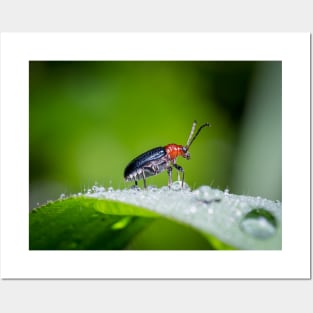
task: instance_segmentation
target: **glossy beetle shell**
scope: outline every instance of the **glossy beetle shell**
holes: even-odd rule
[[[163,171],[163,164],[166,163],[167,156],[164,147],[157,147],[146,152],[140,155],[131,161],[126,167],[124,171],[124,177],[126,181],[142,179],[143,175],[142,171],[145,171],[145,177],[152,176],[157,174],[161,171],[160,164]],[[148,167],[150,167],[154,165],[160,168],[153,171]]]

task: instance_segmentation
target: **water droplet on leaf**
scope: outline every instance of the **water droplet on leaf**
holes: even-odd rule
[[[136,186],[138,185],[134,185],[130,187],[130,190],[139,191],[141,190],[140,187]],[[109,190],[108,189],[108,191],[109,191]]]
[[[246,233],[256,238],[262,239],[266,239],[274,235],[276,230],[277,224],[275,217],[270,212],[262,208],[258,208],[251,211],[245,215],[240,224],[240,228]]]
[[[180,190],[182,189],[181,182],[182,181],[177,181],[173,182],[170,189],[176,191]]]
[[[193,195],[195,195],[196,200],[200,201],[206,204],[210,204],[213,202],[218,202],[222,200],[216,196],[213,192],[212,194],[212,190],[210,187],[206,186],[202,186],[194,191],[193,190]]]
[[[157,187],[153,185],[149,185],[147,188],[149,192],[150,191],[154,192],[158,191],[158,188]]]

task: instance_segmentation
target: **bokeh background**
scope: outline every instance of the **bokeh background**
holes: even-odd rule
[[[190,149],[191,157],[190,161],[180,158],[176,162],[184,168],[186,181],[192,189],[204,185],[227,190],[231,193],[244,194],[263,197],[274,200],[281,200],[282,180],[281,142],[282,78],[282,66],[280,61],[229,61],[225,62],[199,61],[88,61],[77,62],[43,61],[30,61],[29,66],[29,161],[30,209],[49,200],[55,200],[62,194],[69,195],[87,190],[96,183],[105,187],[124,188],[133,184],[124,182],[123,175],[124,168],[135,157],[149,149],[171,143],[186,144],[193,120],[197,120],[199,125],[209,121],[213,127],[204,129]],[[160,186],[167,185],[167,172],[148,179],[148,184]]]

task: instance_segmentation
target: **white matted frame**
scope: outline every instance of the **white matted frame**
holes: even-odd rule
[[[88,278],[92,279],[107,278],[163,278],[222,279],[268,279],[310,279],[310,64],[310,34],[306,33],[166,33],[33,33],[26,34],[12,33],[3,33],[1,37],[1,272],[2,278]],[[283,226],[282,251],[28,251],[28,213],[29,184],[28,173],[28,114],[28,73],[30,60],[277,60],[282,62],[282,150],[283,188],[282,192]]]

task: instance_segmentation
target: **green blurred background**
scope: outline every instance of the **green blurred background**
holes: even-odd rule
[[[124,182],[123,175],[124,168],[135,157],[149,149],[171,143],[185,145],[194,119],[199,123],[210,122],[213,127],[204,129],[190,149],[191,157],[190,161],[180,158],[176,162],[185,169],[185,179],[191,188],[206,184],[216,188],[227,189],[232,193],[259,196],[274,200],[281,200],[282,179],[281,156],[281,106],[282,67],[279,61],[236,62],[184,61],[86,61],[77,62],[31,61],[29,65],[30,92],[29,97],[29,158],[30,208],[57,198],[62,194],[68,195],[86,190],[96,183],[105,187],[124,188],[133,184]],[[167,172],[148,179],[148,184],[160,186],[167,185]],[[175,169],[173,179],[177,178]]]

